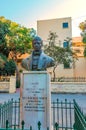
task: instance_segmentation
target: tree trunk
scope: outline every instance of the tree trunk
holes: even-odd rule
[[[56,66],[54,66],[53,71],[53,81],[55,82],[56,75],[55,72]]]

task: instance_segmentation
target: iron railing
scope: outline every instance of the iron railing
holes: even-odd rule
[[[58,77],[54,78],[51,78],[51,81],[54,82],[86,82],[86,77]],[[7,82],[11,81],[10,80],[10,77],[6,76],[2,77],[0,77],[0,82],[6,81]]]
[[[56,77],[58,78],[53,79],[55,78],[51,78],[51,82],[86,82],[86,77]]]
[[[9,125],[8,119],[6,122],[6,128],[0,128],[0,130],[33,130],[33,127],[31,125],[30,128],[26,129],[24,129],[24,126],[25,122],[23,120],[21,123],[21,128],[16,128],[16,126],[13,127],[15,128],[10,128]],[[42,125],[40,121],[37,123],[38,128],[37,126],[38,129],[36,130],[41,130],[41,125]],[[56,122],[55,125],[54,130],[59,130],[58,125]],[[48,126],[46,129],[47,130],[49,130]]]
[[[74,99],[74,115],[75,121],[74,126],[75,130],[86,130],[86,116],[82,111],[80,107],[78,105]]]
[[[0,104],[0,127],[2,128],[6,128],[6,119],[9,123],[9,127],[17,126],[15,127],[19,128],[20,126],[20,99],[17,101],[13,101],[13,99],[11,99],[11,100],[6,103],[6,101],[4,104]]]
[[[53,129],[54,130],[86,130],[86,118],[85,116],[78,105],[75,100],[73,102],[67,101],[67,99],[64,100],[66,101],[59,101],[59,99],[56,99],[58,100],[52,102],[51,105],[51,113],[52,125],[51,125]],[[24,130],[24,122],[23,120],[20,124],[20,99],[17,101],[13,101],[13,99],[9,101],[8,102],[1,105],[0,106],[0,130]],[[38,122],[38,130],[41,130],[41,126],[42,122]],[[28,130],[32,130],[33,129],[31,125],[29,129],[28,127]],[[45,128],[48,130],[49,130],[49,128]],[[21,129],[20,127],[21,125]]]
[[[68,100],[66,98],[65,101],[59,101],[58,98],[56,102],[54,101],[53,101],[51,106],[52,110],[52,121],[53,127],[56,122],[58,123],[58,130],[72,130],[73,129],[74,119],[74,106],[73,102],[66,101]]]
[[[60,130],[66,130],[66,127],[69,130],[69,129],[73,129],[73,125],[74,121],[73,114],[74,112],[73,103],[66,101],[68,100],[62,101],[60,102],[57,98],[57,101],[56,102],[52,102],[51,105],[52,122],[52,125],[53,129]],[[16,101],[13,101],[13,98],[12,100],[7,102],[0,106],[0,118],[1,128],[11,128],[15,129],[15,130],[20,128],[20,100]],[[23,129],[24,125],[22,122],[22,127]]]

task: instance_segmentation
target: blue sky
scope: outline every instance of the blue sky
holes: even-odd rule
[[[66,17],[72,17],[73,25],[73,36],[78,36],[80,35],[80,31],[78,27],[79,23],[85,20],[86,20],[86,0],[0,0],[0,16],[3,16],[8,19],[16,22],[22,25],[31,28],[32,26],[35,30],[36,28],[37,20],[52,19]]]

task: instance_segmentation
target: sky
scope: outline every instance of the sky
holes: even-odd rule
[[[79,26],[79,23],[85,21],[86,19],[86,0],[0,0],[0,16],[4,16],[5,18],[13,21],[16,22],[21,25],[26,27],[31,28],[37,29],[37,20],[55,19],[60,18],[71,17],[72,19],[72,35],[73,37],[80,36],[80,32],[81,32],[78,26]]]

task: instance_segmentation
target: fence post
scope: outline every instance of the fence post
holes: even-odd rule
[[[58,130],[58,123],[55,123],[55,130]]]
[[[8,124],[9,124],[8,120],[6,120],[6,130],[8,130]]]
[[[49,127],[47,127],[47,130],[49,130]]]
[[[41,126],[41,122],[39,120],[38,125],[38,130],[40,130]]]
[[[76,130],[75,125],[75,124],[74,122],[73,129]]]
[[[24,123],[25,125],[24,121],[21,122],[22,128],[22,130],[24,130]]]
[[[32,130],[32,126],[30,126],[30,130]]]

